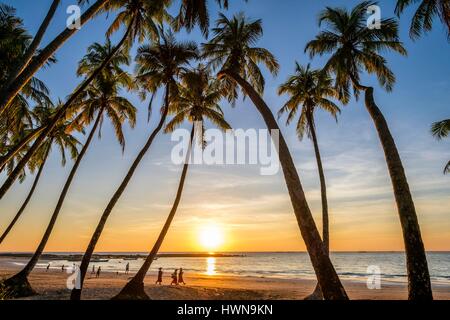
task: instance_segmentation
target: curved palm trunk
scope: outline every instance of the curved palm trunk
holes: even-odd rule
[[[323,223],[322,237],[326,252],[329,254],[329,223],[328,206],[325,176],[322,163],[321,156],[314,124],[313,119],[311,114],[310,117],[310,121],[308,121],[315,152],[316,161],[317,163],[320,182],[321,192],[322,215]]]
[[[27,279],[28,276],[34,268],[43,252],[51,234],[54,226],[58,217],[68,191],[79,166],[89,146],[101,120],[103,109],[101,109],[97,117],[93,127],[86,141],[71,170],[61,193],[54,211],[43,237],[37,249],[28,263],[19,273],[4,281],[4,289],[10,298],[24,297],[36,294],[36,293],[32,288]]]
[[[27,49],[23,58],[21,62],[11,74],[4,88],[8,88],[12,83],[28,65],[36,52],[49,25],[61,1],[59,0],[54,0],[51,5],[47,14],[30,45]]]
[[[321,192],[322,214],[322,238],[325,249],[329,256],[329,222],[328,207],[325,176],[323,169],[321,157],[315,129],[313,116],[310,111],[307,118],[309,118],[308,123],[314,147],[320,182]],[[315,290],[311,295],[306,298],[309,300],[323,300],[323,295],[319,285],[317,283]]]
[[[415,208],[401,159],[385,118],[375,102],[373,94],[374,89],[371,87],[365,87],[357,84],[357,87],[365,91],[365,105],[375,125],[384,151],[389,173],[392,183],[402,229],[405,247],[408,278],[408,296],[410,300],[433,300],[431,284],[426,255]]]
[[[110,62],[117,52],[119,52],[130,34],[132,23],[130,23],[125,34],[119,43],[110,54],[94,72],[85,80],[82,83],[70,97],[67,102],[63,105],[53,117],[51,121],[36,139],[31,147],[12,172],[8,177],[0,189],[0,201],[6,193],[20,174],[22,170],[35,152],[44,140],[51,132],[55,127],[59,120],[65,115],[67,110],[78,97],[90,84]]]
[[[25,146],[39,135],[45,128],[45,126],[41,126],[43,127],[38,128],[31,132],[23,139],[18,143],[10,150],[9,150],[7,154],[1,157],[0,158],[0,168],[2,168],[20,152]]]
[[[38,183],[40,179],[40,177],[48,157],[51,147],[52,142],[50,140],[49,145],[49,147],[48,147],[44,156],[42,164],[40,166],[33,183],[31,188],[25,200],[13,219],[6,229],[0,237],[0,245],[6,237],[14,226],[26,208],[29,202],[33,195]]]
[[[78,31],[76,28],[72,29],[67,28],[62,32],[50,43],[42,50],[38,56],[34,58],[9,87],[1,91],[0,98],[0,116],[8,105],[12,102],[15,97],[30,80],[36,72],[40,70],[50,57],[74,34]],[[91,7],[87,9],[85,13],[81,16],[80,21],[81,27],[99,12],[109,0],[97,0]]]
[[[148,300],[149,298],[144,289],[144,279],[152,263],[156,257],[172,222],[177,211],[178,206],[180,202],[188,169],[194,136],[194,124],[191,131],[190,141],[185,161],[181,175],[177,192],[172,208],[162,229],[151,251],[147,257],[144,263],[134,277],[126,285],[117,296],[114,297],[113,300]]]
[[[308,206],[302,186],[296,169],[287,145],[276,121],[271,111],[265,102],[248,82],[238,75],[226,70],[221,73],[236,81],[251,99],[255,106],[262,116],[269,130],[278,130],[279,134],[279,158],[282,168],[296,218],[314,269],[325,299],[329,300],[348,299],[347,295],[335,270],[328,255],[316,226],[310,210]]]
[[[91,258],[108,218],[117,202],[120,198],[134,174],[135,171],[152,144],[153,140],[163,127],[168,114],[169,88],[169,84],[166,89],[165,100],[165,105],[163,113],[159,123],[155,130],[152,133],[146,143],[137,156],[124,179],[114,194],[103,213],[97,226],[91,238],[90,242],[82,259],[80,267],[80,279],[81,288],[74,288],[71,293],[71,300],[80,300],[84,281]]]

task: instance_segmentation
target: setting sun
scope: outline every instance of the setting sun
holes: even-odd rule
[[[205,248],[210,250],[215,249],[216,249],[222,245],[224,241],[223,232],[221,228],[216,225],[207,225],[203,227],[202,227],[199,232],[199,241],[201,245]]]

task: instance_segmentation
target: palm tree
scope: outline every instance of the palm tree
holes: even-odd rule
[[[157,28],[152,18],[159,21],[166,20],[174,22],[164,9],[171,4],[171,0],[97,0],[85,13],[81,18],[82,25],[94,16],[100,12],[116,10],[123,8],[125,9],[119,13],[108,31],[108,35],[117,30],[122,23],[128,27],[125,35],[116,47],[118,51],[124,44],[131,45],[131,41],[125,41],[130,34],[133,40],[137,35],[141,41],[148,34],[154,39]],[[30,77],[38,71],[51,57],[57,50],[75,31],[67,29],[45,48],[41,52],[16,79],[9,87],[9,91],[5,93],[0,93],[0,114],[17,94],[24,85],[29,82]],[[195,23],[199,23],[203,30],[207,29],[206,23],[209,19],[208,11],[201,8],[207,8],[206,0],[182,0],[180,11],[176,24],[178,28],[185,27],[190,30]],[[50,122],[47,127],[39,128],[25,136],[6,156],[0,158],[0,168],[15,156],[22,148],[35,139],[34,145],[30,149],[30,153],[34,152],[52,129],[56,122]],[[109,56],[98,68],[71,96],[59,114],[55,116],[55,120],[64,116],[64,110],[68,109],[78,96],[89,84],[97,73],[108,64]],[[6,185],[0,189],[0,200],[9,188],[30,157],[25,157],[24,161],[20,163],[17,171],[13,172],[13,176],[8,180]],[[228,0],[215,0],[221,5],[228,8]],[[79,4],[85,4],[89,0],[79,0]]]
[[[79,30],[75,28],[67,28],[57,36],[43,49],[40,51],[39,55],[30,61],[18,74],[11,77],[15,81],[10,81],[7,86],[3,86],[0,90],[0,116],[9,105],[25,84],[30,81],[33,75],[41,69],[44,65],[70,37]],[[104,10],[116,10],[122,7],[140,7],[139,11],[142,17],[148,17],[148,13],[153,14],[155,10],[159,11],[162,5],[165,7],[171,4],[172,0],[97,0],[87,9],[80,19],[80,25],[82,26]],[[203,32],[207,33],[209,18],[207,7],[207,0],[182,0],[177,26],[180,27],[185,27],[189,30],[197,23],[199,23]],[[57,7],[59,1],[55,0],[36,35],[34,44],[30,48],[30,53],[34,45],[38,46],[43,35]],[[116,21],[132,21],[122,12],[118,14]],[[145,25],[152,20],[142,19],[136,19],[134,22],[137,27],[138,24]],[[228,8],[228,0],[215,0],[222,6]],[[89,4],[89,0],[78,0],[79,5]],[[163,14],[166,18],[169,16]]]
[[[33,154],[45,138],[53,129],[59,119],[63,117],[67,111],[89,85],[121,50],[128,49],[135,38],[143,40],[143,34],[153,35],[153,39],[157,37],[157,31],[156,22],[160,22],[167,17],[165,9],[166,3],[170,0],[160,0],[156,1],[146,0],[109,0],[108,5],[105,5],[105,10],[111,10],[120,8],[124,8],[122,12],[118,13],[117,17],[112,24],[107,33],[109,35],[118,29],[122,24],[126,23],[126,32],[118,44],[114,48],[88,76],[68,99],[53,119],[38,136],[26,154],[6,180],[0,189],[0,200],[9,189]]]
[[[74,119],[74,127],[79,127],[88,126],[93,120],[95,125],[93,125],[87,139],[74,164],[63,188],[54,211],[51,217],[49,224],[39,245],[33,256],[25,267],[19,273],[4,281],[4,285],[8,293],[12,297],[21,297],[31,295],[35,293],[27,279],[28,276],[35,266],[44,250],[49,239],[65,199],[74,177],[83,158],[86,153],[95,134],[103,122],[103,118],[106,116],[110,119],[115,130],[116,136],[123,150],[125,143],[122,128],[123,123],[128,120],[131,126],[134,126],[136,119],[136,109],[129,101],[121,96],[119,92],[122,87],[128,90],[133,89],[133,82],[129,74],[119,67],[119,63],[125,61],[129,63],[128,54],[122,51],[112,59],[111,64],[116,67],[105,69],[86,90],[77,102],[77,107],[82,110]],[[102,53],[108,55],[114,49],[108,40]],[[92,69],[86,72],[87,75],[98,66],[95,60],[91,63]],[[100,46],[96,44],[89,48],[89,50],[94,50]],[[82,59],[81,67],[85,67],[87,59]],[[107,72],[111,69],[115,72]],[[93,55],[88,54],[88,58]],[[83,68],[79,71],[83,73]]]
[[[435,136],[439,141],[443,138],[447,137],[450,131],[450,119],[447,119],[442,121],[434,123],[431,130],[434,137]],[[450,173],[450,160],[445,167],[444,170],[444,174]]]
[[[160,43],[151,45],[147,45],[140,47],[136,58],[137,66],[138,79],[145,90],[150,92],[154,95],[163,85],[165,89],[164,105],[161,111],[162,116],[157,126],[152,132],[143,148],[141,149],[123,180],[107,205],[93,234],[85,253],[84,253],[80,267],[81,288],[73,288],[71,295],[71,300],[80,300],[84,280],[89,264],[91,258],[108,218],[117,202],[126,188],[140,163],[152,144],[154,139],[163,127],[168,113],[169,97],[175,94],[176,90],[176,77],[184,70],[187,63],[198,56],[196,44],[191,42],[177,42],[172,33],[166,33],[161,35]]]
[[[37,173],[35,177],[30,190],[22,205],[6,229],[0,237],[0,245],[12,229],[23,213],[32,197],[40,179],[43,170],[52,148],[53,144],[59,148],[61,155],[61,160],[63,167],[66,163],[66,158],[65,151],[67,148],[70,152],[71,158],[74,159],[78,156],[77,146],[79,143],[75,137],[71,133],[70,127],[71,123],[67,121],[64,121],[59,123],[54,131],[40,147],[28,164],[30,171],[33,172],[37,169]],[[46,122],[56,110],[52,107],[42,106],[38,106],[33,110],[33,114],[37,117],[40,122]]]
[[[450,41],[450,2],[447,0],[397,0],[395,11],[399,17],[407,7],[420,2],[420,3],[413,17],[410,29],[410,37],[415,40],[419,38],[424,33],[426,33],[432,30],[434,20],[437,16],[447,29],[448,38]]]
[[[214,36],[209,42],[203,45],[204,56],[210,59],[210,65],[221,68],[218,76],[222,79],[231,101],[237,98],[237,89],[239,84],[244,94],[248,95],[263,118],[268,129],[279,131],[279,156],[291,200],[301,233],[304,240],[325,299],[347,299],[346,293],[332,264],[326,251],[308,206],[302,186],[289,150],[277,123],[270,109],[261,97],[265,81],[258,64],[263,62],[272,74],[276,74],[279,67],[275,58],[266,48],[253,47],[263,33],[261,20],[250,21],[242,13],[235,16],[230,20],[221,13],[213,30]]]
[[[33,40],[28,47],[21,61],[16,65],[14,70],[9,76],[9,78],[4,87],[8,88],[12,83],[25,68],[28,65],[35,54],[50,23],[61,1],[59,0],[53,0],[51,5],[46,16],[40,26]]]
[[[386,121],[382,113],[374,101],[373,92],[373,87],[364,86],[360,84],[360,76],[364,69],[370,74],[374,73],[377,77],[380,84],[388,91],[392,90],[396,78],[388,67],[385,58],[379,53],[390,50],[406,56],[406,52],[398,36],[398,23],[393,19],[382,19],[380,29],[370,29],[366,27],[366,14],[368,6],[375,5],[374,2],[365,1],[353,8],[350,12],[342,8],[327,8],[319,16],[320,23],[326,23],[327,29],[319,33],[316,38],[307,44],[305,51],[309,51],[310,56],[330,54],[325,70],[336,74],[336,85],[342,95],[349,92],[351,85],[357,98],[360,91],[365,91],[365,104],[377,130],[384,151],[389,172],[391,178],[404,238],[406,252],[409,290],[409,299],[432,299],[432,293],[426,256],[415,208],[402,162]]]
[[[127,284],[114,299],[119,300],[149,299],[144,290],[144,279],[162,244],[173,220],[180,202],[188,169],[194,137],[197,136],[197,141],[201,146],[205,145],[203,134],[204,122],[205,118],[209,120],[223,130],[231,129],[230,125],[224,120],[222,110],[218,104],[222,97],[223,91],[219,82],[210,80],[208,72],[201,65],[196,70],[189,71],[182,76],[182,83],[179,87],[177,96],[171,98],[169,112],[175,115],[165,128],[166,133],[171,132],[181,125],[184,120],[188,120],[192,125],[189,144],[175,199],[171,210],[155,244],[138,272]]]
[[[33,101],[39,105],[52,103],[48,97],[49,92],[44,83],[37,78],[33,77],[29,83],[23,87],[21,91],[13,100],[10,107],[3,114],[0,118],[0,168],[4,168],[6,164],[12,160],[35,136],[37,131],[34,126],[30,110],[29,102]],[[6,82],[15,65],[20,63],[23,59],[25,53],[31,42],[31,38],[23,26],[23,21],[16,17],[14,8],[1,4],[0,5],[0,82]],[[49,63],[54,62],[53,58]]]
[[[209,13],[207,0],[181,0],[181,3],[179,13],[174,22],[174,26],[177,31],[182,27],[185,27],[188,32],[189,32],[198,24],[201,31],[202,31],[203,35],[207,36],[209,27]],[[216,3],[218,3],[220,8],[228,9],[229,1],[227,0],[215,0]],[[249,0],[245,0],[246,2]]]
[[[52,40],[46,47],[39,51],[39,54],[31,60],[28,64],[9,86],[0,88],[0,116],[10,104],[14,98],[31,79],[47,62],[68,39],[79,30],[76,28],[70,28],[68,27]],[[101,10],[110,0],[98,0],[90,6],[80,18],[80,25],[82,26],[101,11]],[[78,3],[81,4],[88,2],[87,0],[79,0]],[[49,10],[51,11],[53,7]]]
[[[333,80],[325,73],[321,70],[312,70],[309,64],[305,67],[296,62],[295,75],[291,76],[285,83],[281,85],[278,91],[279,95],[285,94],[289,94],[289,99],[281,109],[278,114],[280,116],[285,113],[289,113],[286,124],[289,125],[298,112],[299,105],[302,105],[301,113],[297,123],[296,129],[299,139],[302,140],[305,133],[312,139],[316,158],[320,182],[321,191],[322,213],[322,237],[326,252],[329,254],[329,221],[327,195],[325,177],[316,132],[316,123],[314,117],[314,112],[319,108],[328,112],[337,120],[337,115],[340,111],[339,107],[328,98],[339,98],[339,93],[333,86]],[[308,297],[310,299],[324,299],[318,284],[313,294]]]

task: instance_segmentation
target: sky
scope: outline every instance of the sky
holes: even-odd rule
[[[397,79],[394,90],[389,93],[380,88],[373,76],[363,76],[362,83],[375,86],[375,98],[387,120],[403,161],[415,203],[426,250],[450,251],[450,175],[442,175],[443,166],[450,158],[450,140],[436,141],[430,134],[430,123],[448,118],[450,95],[450,47],[442,24],[437,20],[433,31],[414,43],[408,38],[408,29],[413,11],[411,7],[400,19],[400,36],[409,53],[407,57],[386,52],[385,56]],[[305,251],[281,171],[275,176],[261,176],[256,165],[191,165],[179,209],[161,250],[168,252],[205,251],[203,230],[212,224],[221,234],[221,244],[216,251]],[[329,115],[319,111],[316,115],[317,132],[327,181],[330,221],[331,251],[403,251],[402,234],[384,156],[375,129],[362,101],[353,100],[342,111],[337,124]],[[147,102],[142,102],[136,94],[123,93],[139,110],[136,129],[125,126],[126,148],[123,155],[108,121],[104,123],[101,139],[96,138],[79,168],[47,247],[47,251],[84,251],[103,210],[159,119],[156,112],[147,123]],[[112,213],[97,247],[97,251],[146,251],[150,250],[169,212],[176,193],[181,167],[172,163],[170,156],[174,144],[168,135],[160,134],[135,173],[134,177]],[[262,18],[264,35],[257,45],[269,49],[280,62],[280,73],[274,78],[263,69],[266,80],[264,99],[275,113],[287,98],[277,94],[277,88],[294,70],[294,61],[304,64],[310,61],[304,51],[305,44],[318,33],[317,14],[326,6],[344,6],[349,8],[359,2],[352,0],[287,0],[281,1],[251,0],[247,2],[233,0],[227,15],[244,10],[250,18]],[[34,251],[43,234],[72,164],[61,167],[59,153],[54,149],[34,196],[20,221],[0,247],[0,251]],[[104,42],[104,33],[114,17],[102,15],[89,22],[56,53],[58,63],[36,74],[49,86],[53,100],[66,98],[80,81],[75,74],[78,62],[93,42]],[[298,140],[294,126],[286,127],[282,118],[279,123],[291,151],[317,225],[321,229],[320,188],[312,143],[309,139]],[[264,123],[249,99],[239,100],[233,108],[225,100],[221,103],[226,119],[234,129],[265,128]],[[31,34],[35,33],[52,1],[2,0],[14,6]],[[16,183],[1,203],[0,228],[4,230],[24,200],[33,180],[30,174],[23,184]],[[47,43],[65,27],[67,16],[66,9],[75,0],[64,0],[42,42]],[[394,1],[379,1],[382,17],[393,17]],[[197,29],[189,34],[183,32],[178,35],[179,40],[206,42]],[[210,0],[211,22],[215,21],[219,8]],[[313,67],[323,67],[324,57],[311,60]],[[111,38],[116,43],[123,30]],[[161,104],[159,96],[154,106]]]

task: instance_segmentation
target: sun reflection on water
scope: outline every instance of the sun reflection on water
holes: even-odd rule
[[[207,257],[206,264],[207,262],[207,267],[206,274],[210,276],[214,276],[216,274],[215,267],[216,262],[216,258],[212,257],[208,258]]]

